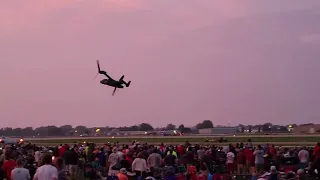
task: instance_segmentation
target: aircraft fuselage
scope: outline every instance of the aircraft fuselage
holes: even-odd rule
[[[100,81],[101,84],[106,85],[113,87],[120,88],[124,88],[124,86],[119,81],[115,81],[110,79],[104,79]]]

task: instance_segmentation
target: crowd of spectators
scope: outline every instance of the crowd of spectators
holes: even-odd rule
[[[97,179],[142,180],[146,179],[153,180],[157,179],[174,180],[203,180],[236,179],[238,178],[251,180],[266,179],[274,180],[283,179],[319,179],[320,171],[320,142],[314,147],[296,147],[292,148],[278,147],[267,144],[254,146],[249,140],[246,144],[242,143],[226,146],[219,146],[211,145],[202,146],[197,144],[193,145],[187,142],[179,145],[168,145],[162,144],[158,146],[150,144],[143,144],[136,142],[129,144],[119,144],[119,143],[99,145],[92,143],[69,145],[66,144],[53,147],[49,147],[37,146],[33,144],[21,145],[6,145],[0,149],[0,180],[74,180]]]

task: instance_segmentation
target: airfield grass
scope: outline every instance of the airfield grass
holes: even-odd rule
[[[145,142],[150,143],[182,143],[188,141],[194,143],[204,143],[207,137],[188,137],[178,138],[174,137],[170,138],[166,137],[167,138],[155,137],[136,137],[132,138],[128,137],[121,137],[115,138],[107,137],[105,138],[88,138],[74,139],[70,138],[62,139],[44,139],[30,140],[30,142],[35,143],[62,144],[67,143],[65,144],[72,143],[81,143],[85,141],[88,142],[92,142],[100,144],[106,143],[110,142],[129,143],[135,140],[141,143]],[[305,136],[307,137],[302,136],[296,137],[292,136],[286,137],[275,137],[262,136],[258,137],[226,137],[227,142],[235,142],[239,143],[242,142],[246,142],[250,138],[254,142],[268,143],[269,142],[276,143],[278,144],[282,142],[287,143],[297,144],[306,143],[313,143],[320,142],[320,137],[312,136]],[[213,139],[219,139],[218,137]],[[209,138],[210,140],[214,138]]]

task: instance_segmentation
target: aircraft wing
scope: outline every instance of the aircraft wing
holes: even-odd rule
[[[104,71],[99,71],[98,73],[102,75],[104,75],[110,79],[113,79]]]
[[[98,59],[97,61],[98,73],[104,75],[110,79],[113,80],[106,72],[107,71],[101,71],[99,61]]]

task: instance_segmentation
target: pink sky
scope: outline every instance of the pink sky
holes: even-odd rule
[[[209,0],[98,0],[91,1],[81,0],[38,0],[28,1],[18,0],[1,2],[0,13],[0,127],[18,127],[49,125],[126,126],[145,122],[151,123],[156,126],[164,126],[169,123],[191,125],[206,119],[212,120],[215,125],[242,124],[271,122],[277,124],[320,122],[320,87],[319,83],[320,71],[320,24],[316,23],[320,18],[320,0],[270,0],[266,1],[246,0],[241,1]],[[101,60],[101,66],[115,78],[125,75],[125,80],[132,80],[132,87],[117,91],[115,97],[111,96],[113,88],[98,84],[102,77],[92,80],[96,72],[95,60]]]

